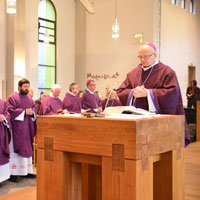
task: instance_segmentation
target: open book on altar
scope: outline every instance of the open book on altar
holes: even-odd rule
[[[154,115],[157,113],[147,111],[143,109],[137,108],[133,106],[119,106],[115,107],[107,107],[104,111],[105,114],[127,114],[142,115]]]

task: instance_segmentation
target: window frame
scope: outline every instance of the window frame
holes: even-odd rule
[[[48,0],[51,4],[54,10],[55,14],[55,21],[48,19],[40,17],[39,16],[39,12],[38,15],[38,46],[40,42],[41,43],[44,43],[44,41],[39,39],[39,35],[43,33],[40,33],[40,27],[45,28],[46,30],[50,29],[48,30],[54,30],[54,35],[49,35],[54,37],[54,42],[49,41],[49,45],[55,45],[55,66],[53,65],[49,65],[39,64],[39,59],[38,62],[38,74],[39,72],[39,67],[54,67],[55,69],[55,74],[54,78],[55,82],[54,83],[58,82],[57,81],[57,16],[56,9],[52,1],[50,0]],[[49,27],[41,26],[40,25],[40,20],[41,20],[55,24],[54,25],[54,29]],[[39,87],[39,80],[38,82],[38,94],[40,94],[40,91],[43,90],[51,90],[51,88],[43,87]]]

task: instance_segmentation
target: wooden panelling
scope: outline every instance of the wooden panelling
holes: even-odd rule
[[[131,159],[141,159],[142,155],[155,155],[171,149],[176,149],[184,146],[184,135],[183,116],[169,116],[156,117],[134,120],[112,119],[94,118],[90,119],[86,118],[81,118],[63,117],[65,116],[57,117],[47,116],[43,117],[39,116],[38,119],[38,137],[37,135],[38,148],[44,148],[44,137],[52,137],[54,141],[53,150],[79,153],[80,151],[85,154],[112,157],[112,144],[126,144],[124,147],[124,158]],[[143,151],[147,149],[147,153]],[[145,149],[144,145],[147,145]]]
[[[135,121],[119,120],[119,124],[116,120],[102,119],[98,119],[94,118],[90,119],[86,118],[73,118],[61,116],[62,117],[38,117],[38,137],[37,135],[38,148],[44,148],[44,137],[53,137],[54,141],[54,150],[70,152],[79,153],[80,151],[85,154],[95,155],[102,156],[108,156],[112,157],[112,144],[121,144],[126,143],[125,147],[124,152],[125,157],[130,158],[135,158],[136,140],[135,132],[136,125]],[[112,136],[115,135],[115,137]]]
[[[142,162],[142,160],[137,160],[136,163],[136,200],[153,200],[153,156],[149,157],[148,156],[147,162],[147,166],[145,170]]]
[[[197,103],[197,111],[196,124],[197,128],[196,126],[196,140],[199,141],[200,141],[200,100],[198,100]]]
[[[54,160],[52,161],[46,161],[44,158],[44,149],[38,149],[38,162],[39,160],[37,167],[37,186],[38,190],[37,195],[37,199],[45,200],[43,199],[53,200],[57,199],[62,200],[71,200],[70,196],[72,192],[67,190],[71,187],[71,182],[69,178],[69,174],[71,174],[71,164],[66,153],[54,151]]]
[[[200,198],[200,158],[199,160],[200,154],[200,142],[190,144],[184,151],[185,151],[184,163],[185,163],[185,200],[199,200]],[[110,158],[104,158],[102,162],[103,169],[102,170],[102,182],[105,183],[101,186],[103,187],[102,192],[103,197],[101,198],[104,199],[113,200],[112,196],[115,194],[108,192],[113,190],[112,189],[112,184],[107,184],[108,181],[112,179],[112,159]],[[24,189],[17,192],[12,193],[4,195],[0,197],[0,200],[36,200],[36,187],[31,187],[33,188]],[[76,186],[80,184],[80,165],[78,164],[77,164],[72,173],[74,177],[76,182],[73,183],[74,187],[74,193],[80,193],[79,189],[81,188]],[[153,160],[154,162],[158,162],[162,159],[160,155],[158,156],[154,156]],[[135,167],[129,167],[133,169],[131,169],[131,175],[133,181],[134,177]],[[174,193],[179,193],[180,189],[180,187],[177,188],[179,189],[174,188]],[[176,177],[183,178],[183,176],[178,172]],[[161,184],[157,188],[159,191],[160,186],[163,187],[162,185],[165,180],[162,180]],[[120,194],[117,190],[116,193],[115,197]],[[168,164],[167,162],[166,167],[170,167],[169,162]],[[135,188],[133,186],[133,192],[135,192]],[[133,196],[131,200],[136,200]],[[176,157],[176,153],[174,153],[174,157]],[[141,187],[138,183],[137,187]],[[131,186],[131,184],[127,186],[127,187]],[[154,165],[154,169],[155,171],[155,167]],[[79,177],[79,178],[75,178],[75,177]],[[136,183],[131,183],[134,184]],[[140,192],[142,191],[141,189]]]
[[[171,200],[172,198],[172,152],[170,151],[171,152],[163,153],[161,156],[160,161],[154,163],[153,167],[154,165],[153,171],[154,169],[153,178],[154,189],[153,192],[154,200],[161,200],[159,199],[166,200]]]
[[[53,161],[53,138],[45,137],[44,140],[44,147],[45,153],[44,151],[45,155],[45,160],[49,161]]]
[[[160,199],[159,193],[161,191],[168,198],[174,200],[183,200],[183,177],[184,172],[182,167],[183,163],[183,151],[180,150],[184,145],[184,116],[166,116],[150,117],[131,120],[97,118],[93,119],[58,116],[38,117],[38,133],[37,137],[38,145],[38,200],[102,200],[153,200],[153,191],[156,199]],[[166,179],[166,184],[158,191],[157,189],[153,190],[154,187],[159,187],[160,179]],[[49,152],[53,151],[52,159],[45,160],[45,151]],[[155,175],[155,181],[153,185],[154,168],[153,164],[156,160],[155,168],[158,172],[158,176]],[[170,167],[166,168],[168,162]],[[155,154],[158,159],[155,159]]]
[[[200,140],[199,142],[191,143],[185,150],[185,200],[199,200],[200,198]]]
[[[113,171],[122,171],[123,173],[124,169],[124,145],[117,144],[113,144],[112,147],[112,167]]]
[[[84,154],[72,153],[67,153],[69,157],[69,160],[72,162],[78,163],[82,163],[94,165],[101,166],[101,158],[100,156],[88,155]]]
[[[132,160],[125,160],[125,167],[124,172],[118,171],[113,171],[112,168],[112,158],[105,157],[103,158],[102,159],[102,200],[129,200],[135,200],[136,198],[136,162]]]
[[[102,198],[102,178],[101,167],[99,166],[92,165],[82,164],[82,199],[80,200],[101,200]]]

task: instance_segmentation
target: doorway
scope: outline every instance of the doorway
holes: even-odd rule
[[[189,65],[188,68],[188,86],[192,85],[191,84],[191,81],[194,80],[196,80],[196,67],[191,65]]]

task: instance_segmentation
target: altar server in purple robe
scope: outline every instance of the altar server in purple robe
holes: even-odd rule
[[[126,78],[117,91],[120,100],[123,105],[133,105],[138,108],[140,108],[154,112],[162,114],[171,114],[184,115],[184,111],[183,106],[181,94],[178,81],[176,76],[175,71],[168,66],[157,60],[157,54],[155,45],[152,43],[146,43],[139,48],[139,57],[140,63],[138,66],[128,73]],[[186,145],[190,142],[190,138],[188,132],[187,125],[185,125],[185,137]]]
[[[51,92],[48,96],[47,95],[43,101],[42,101],[40,109],[40,114],[43,115],[55,115],[67,113],[67,109],[66,111],[64,104],[59,98],[61,91],[61,86],[58,84],[54,84],[52,87]]]
[[[82,101],[82,107],[83,109],[88,111],[91,112],[102,112],[102,108],[100,100],[98,96],[95,92],[96,86],[96,84],[94,80],[87,80],[86,83],[87,87],[87,91],[83,94]]]
[[[36,126],[36,114],[35,103],[32,98],[28,95],[30,83],[27,79],[23,79],[18,82],[18,91],[20,92],[15,92],[10,95],[7,100],[7,104],[8,112],[11,118],[12,133],[11,137],[10,150],[10,170],[11,176],[10,180],[15,182],[19,181],[18,176],[26,176],[30,178],[35,178],[36,176],[32,174],[33,172],[32,164],[32,160],[33,148],[32,150],[33,139],[36,134],[37,127]]]
[[[9,160],[10,153],[9,149],[10,137],[9,123],[9,119],[7,111],[6,103],[1,99],[0,100],[0,183],[10,178]]]
[[[69,111],[67,112],[74,113],[80,113],[81,111],[82,105],[81,100],[78,96],[79,92],[80,88],[79,90],[79,85],[76,83],[72,83],[71,85],[70,83],[69,90],[70,92],[65,95],[63,102],[65,106],[65,108]]]
[[[113,107],[122,106],[122,105],[120,101],[117,96],[116,92],[110,89],[108,90],[107,91],[107,95],[106,93],[107,98],[103,99],[102,102],[102,106],[103,110],[107,107]]]

